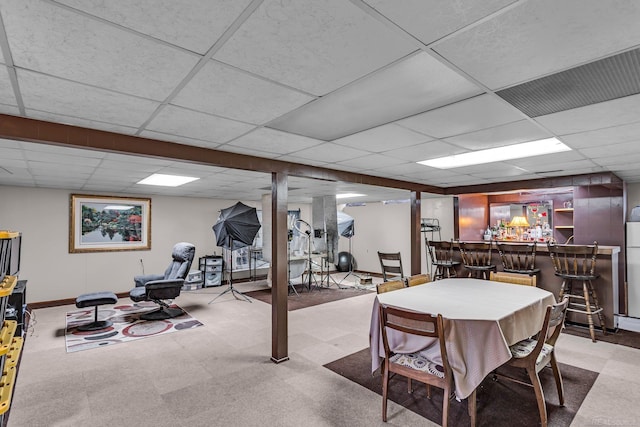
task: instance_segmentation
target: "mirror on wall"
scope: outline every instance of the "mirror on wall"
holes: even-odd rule
[[[532,228],[539,224],[543,228],[553,229],[552,219],[553,217],[553,201],[537,201],[523,203],[519,202],[509,203],[490,203],[490,225],[495,226],[501,222],[508,224],[514,216],[524,216]],[[548,223],[548,227],[544,226]]]

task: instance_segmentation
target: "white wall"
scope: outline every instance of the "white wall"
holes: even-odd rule
[[[107,290],[118,293],[129,291],[133,286],[133,277],[142,273],[142,261],[145,273],[162,273],[169,262],[172,245],[180,241],[187,241],[196,245],[195,270],[198,257],[222,252],[216,245],[212,225],[216,222],[220,210],[238,202],[234,200],[151,196],[151,250],[85,253],[69,253],[69,200],[71,191],[63,190],[0,186],[0,229],[21,231],[23,238],[20,278],[28,280],[27,303],[73,298],[83,293]],[[350,207],[343,210],[355,219],[355,234],[352,240],[352,250],[359,270],[381,272],[376,251],[401,251],[407,272],[410,268],[410,204],[393,204],[371,203],[363,207]],[[448,240],[453,237],[453,199],[449,197],[422,200],[422,216],[439,218],[442,229],[442,238]],[[301,210],[302,218],[310,222],[311,205],[297,204],[288,208]],[[348,239],[341,237],[340,251],[348,251]],[[262,202],[244,202],[259,209],[263,209]],[[426,271],[424,245],[422,245],[423,271]],[[119,196],[126,194],[108,194]]]
[[[27,291],[27,302],[40,302],[71,298],[83,293],[105,290],[124,293],[133,287],[133,277],[142,273],[141,259],[146,273],[163,273],[170,261],[171,251],[174,244],[181,241],[191,242],[196,246],[195,269],[197,269],[198,257],[222,252],[216,245],[212,226],[216,221],[221,209],[231,206],[238,201],[209,199],[153,196],[151,204],[151,250],[113,252],[69,253],[69,199],[71,193],[67,190],[44,189],[0,186],[0,228],[22,232],[22,252],[20,278],[28,280]],[[245,203],[261,210],[260,203]]]
[[[410,224],[411,214],[410,203],[393,204],[373,203],[367,203],[366,206],[343,207],[343,211],[354,218],[355,231],[351,244],[357,270],[381,273],[377,252],[401,252],[403,266],[406,274],[410,273]],[[440,223],[442,240],[451,240],[454,235],[453,197],[426,198],[421,200],[421,218],[437,218]],[[422,272],[427,272],[426,255],[423,239],[421,247]],[[348,239],[341,236],[339,244],[339,251],[348,251]],[[433,239],[439,239],[437,233]]]

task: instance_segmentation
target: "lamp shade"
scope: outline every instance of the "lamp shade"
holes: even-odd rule
[[[526,227],[530,226],[525,216],[514,216],[511,221],[508,225],[510,227]]]

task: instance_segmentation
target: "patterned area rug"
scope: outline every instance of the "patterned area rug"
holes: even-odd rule
[[[489,375],[477,389],[477,427],[509,426],[514,427],[526,427],[540,425],[539,417],[534,390],[527,386],[501,379],[495,381]],[[575,415],[598,376],[595,372],[560,363],[560,369],[564,384],[565,406],[560,408],[552,371],[548,367],[539,372],[547,404],[548,427],[567,427],[571,425]],[[441,423],[443,394],[441,389],[432,386],[432,399],[426,398],[426,387],[415,380],[413,394],[407,393],[407,379],[397,375],[389,380],[389,399],[437,424]],[[382,391],[382,381],[380,372],[371,373],[371,358],[369,347],[353,354],[325,365],[328,369],[381,395]],[[471,425],[467,411],[467,399],[458,402],[454,399],[450,400],[449,426],[464,427]],[[498,371],[526,382],[528,378],[523,369],[503,368]],[[393,424],[394,410],[388,409],[389,421]],[[382,398],[379,406],[371,409],[381,412]]]
[[[92,322],[94,318],[94,308],[90,307],[66,313],[66,322],[65,339],[67,352],[73,352],[101,347],[139,339],[197,327],[204,325],[186,312],[178,317],[165,320],[140,320],[140,314],[159,308],[155,303],[144,303],[117,305],[112,308],[99,308],[98,315],[98,320],[110,320],[113,324],[109,327],[100,330],[83,332],[78,330],[78,326]]]

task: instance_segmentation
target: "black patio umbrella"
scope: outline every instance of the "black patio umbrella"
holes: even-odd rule
[[[235,251],[236,250],[251,245],[255,237],[261,226],[258,218],[256,209],[248,206],[240,202],[232,206],[221,210],[218,220],[212,227],[216,237],[216,242],[218,246]]]

